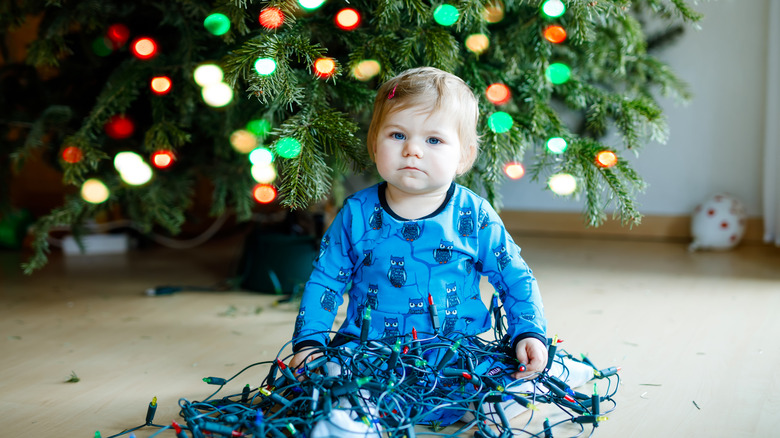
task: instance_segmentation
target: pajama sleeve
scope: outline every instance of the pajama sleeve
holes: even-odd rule
[[[511,337],[513,348],[519,340],[533,336],[546,344],[546,321],[543,310],[543,304],[536,280],[532,272],[520,254],[520,249],[506,230],[499,216],[487,202],[483,202],[480,209],[479,234],[479,259],[481,271],[497,291],[507,316],[508,333]]]
[[[348,200],[337,215],[321,241],[319,254],[313,265],[313,270],[305,286],[293,335],[293,350],[297,351],[306,346],[327,345],[330,339],[330,334],[338,309],[344,303],[344,294],[350,283],[356,260],[351,246],[350,231],[352,214]]]

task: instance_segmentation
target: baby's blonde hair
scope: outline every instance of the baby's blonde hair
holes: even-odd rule
[[[477,134],[477,125],[479,112],[477,100],[473,92],[463,80],[452,74],[433,67],[420,67],[407,70],[385,82],[379,89],[375,99],[372,118],[367,135],[367,146],[370,157],[375,160],[374,153],[380,129],[388,115],[393,112],[411,107],[432,107],[432,111],[443,109],[452,112],[458,123],[461,146],[461,164],[459,174],[465,173],[473,166],[479,147],[479,138]]]

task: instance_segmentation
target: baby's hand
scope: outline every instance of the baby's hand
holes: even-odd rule
[[[295,354],[292,358],[289,363],[289,367],[292,371],[295,376],[297,376],[298,380],[303,380],[304,377],[302,373],[304,364],[309,362],[323,355],[320,353],[313,353],[311,348],[303,348]]]
[[[516,348],[516,358],[520,363],[525,365],[525,369],[516,372],[511,375],[515,379],[520,379],[535,373],[543,371],[547,364],[548,358],[548,351],[546,347],[540,340],[533,337],[529,337],[518,342]]]

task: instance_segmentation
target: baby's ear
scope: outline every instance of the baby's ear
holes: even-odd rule
[[[461,159],[457,169],[457,174],[461,175],[467,172],[472,167],[476,158],[477,150],[477,146],[472,144],[464,148],[461,153]]]

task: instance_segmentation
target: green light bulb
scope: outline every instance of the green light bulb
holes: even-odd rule
[[[207,30],[207,31],[216,36],[222,35],[228,32],[230,28],[230,21],[228,17],[223,14],[219,13],[215,13],[206,17],[204,21],[204,26]]]
[[[302,145],[297,139],[290,137],[286,137],[279,140],[276,144],[276,151],[278,155],[284,158],[294,158],[301,154],[302,149]]]
[[[549,65],[545,73],[548,80],[554,84],[558,85],[567,82],[570,78],[571,74],[571,70],[567,65],[560,63],[554,63]]]
[[[560,137],[552,137],[546,142],[546,146],[548,150],[552,153],[556,154],[560,154],[564,152],[567,148],[567,144],[566,140]]]
[[[506,132],[510,130],[514,123],[512,117],[508,113],[504,112],[494,112],[488,119],[488,126],[490,130],[496,133],[502,133]]]
[[[543,14],[550,18],[555,18],[559,17],[565,13],[566,8],[564,3],[560,0],[547,0],[542,6],[542,10]]]
[[[459,18],[459,13],[456,7],[452,5],[446,4],[442,4],[435,9],[433,15],[434,21],[443,26],[450,26],[456,23]]]
[[[270,132],[271,128],[271,124],[267,120],[261,119],[257,119],[251,121],[246,124],[246,129],[255,135],[262,138],[266,136]]]

